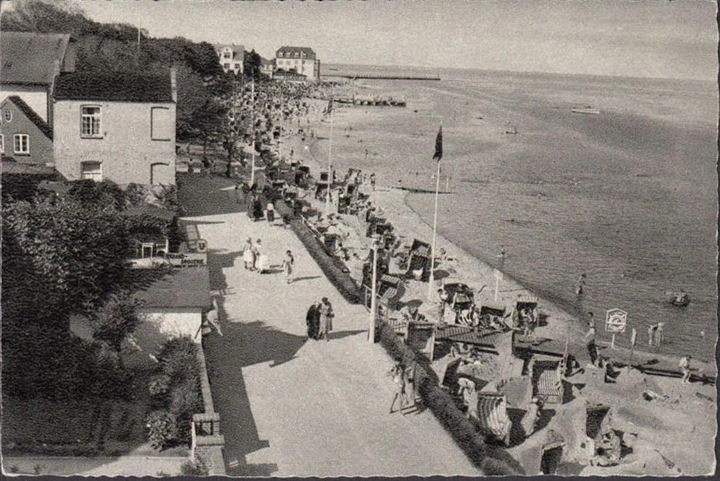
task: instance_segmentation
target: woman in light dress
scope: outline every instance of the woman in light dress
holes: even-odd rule
[[[252,238],[248,238],[243,248],[243,258],[244,266],[246,270],[254,270],[255,260],[255,249],[252,242]]]

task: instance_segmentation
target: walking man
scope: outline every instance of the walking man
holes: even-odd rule
[[[306,317],[306,323],[307,329],[308,339],[317,339],[318,332],[318,315],[320,304],[320,302],[316,301],[310,306],[307,312]]]

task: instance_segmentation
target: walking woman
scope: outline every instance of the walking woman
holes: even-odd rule
[[[318,340],[323,338],[327,341],[325,342],[329,341],[329,332],[332,331],[332,319],[334,315],[331,304],[327,298],[328,297],[323,297],[321,303],[319,310],[320,310],[320,320],[318,334]]]
[[[284,260],[282,265],[285,270],[287,277],[287,283],[290,284],[293,280],[294,257],[290,249],[286,251],[286,256]]]
[[[243,251],[243,258],[244,266],[246,270],[254,270],[255,258],[255,250],[251,238],[248,238],[244,246]]]

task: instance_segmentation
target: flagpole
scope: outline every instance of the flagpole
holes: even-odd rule
[[[253,76],[251,86],[251,111],[252,109],[251,122],[252,123],[251,130],[252,135],[251,144],[251,170],[250,187],[254,186],[255,170],[255,129],[254,106],[255,108],[254,99],[254,78]]]
[[[330,132],[329,139],[328,162],[328,173],[327,186],[326,197],[325,214],[328,218],[330,211],[330,200],[331,184],[332,180],[331,171],[332,165],[331,160],[332,148],[333,126],[333,114],[334,106],[332,106],[332,97],[330,103]]]
[[[436,184],[434,208],[433,232],[432,237],[432,241],[430,255],[430,271],[428,291],[428,299],[432,299],[434,284],[434,260],[436,248],[437,213],[438,209],[438,203],[440,179],[440,158],[437,162]]]

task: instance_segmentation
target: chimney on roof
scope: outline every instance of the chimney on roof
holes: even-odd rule
[[[170,75],[171,91],[172,101],[176,103],[177,101],[177,70],[175,66],[174,66],[170,68]]]

